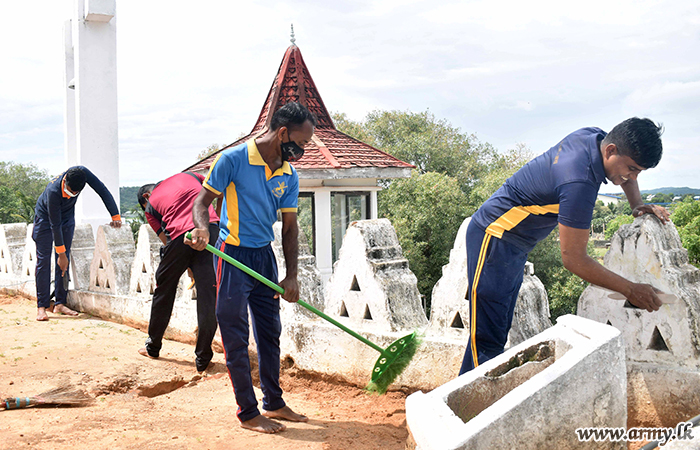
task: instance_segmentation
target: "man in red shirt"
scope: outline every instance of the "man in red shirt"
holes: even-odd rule
[[[156,288],[154,292],[148,331],[149,336],[145,347],[139,350],[140,354],[158,359],[164,334],[169,322],[174,304],[178,283],[183,273],[190,268],[196,284],[197,296],[198,333],[195,351],[197,372],[202,372],[207,368],[213,356],[211,346],[217,327],[215,311],[216,301],[216,281],[212,256],[205,252],[200,252],[183,243],[183,235],[194,228],[192,213],[193,202],[202,188],[203,176],[192,172],[182,172],[155,184],[148,184],[141,187],[137,194],[139,203],[144,211],[148,222],[164,244],[160,251],[161,261],[156,272]],[[209,206],[210,234],[215,241],[218,232],[219,217],[213,207]]]

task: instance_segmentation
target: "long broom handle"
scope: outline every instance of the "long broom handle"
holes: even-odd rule
[[[284,289],[272,281],[241,263],[232,257],[222,252],[209,244],[207,244],[207,250],[223,259],[274,290],[280,294],[284,294]],[[334,325],[382,354],[384,349],[355,332],[311,305],[299,299],[297,303],[310,311]],[[191,233],[187,232],[188,239],[191,239]]]

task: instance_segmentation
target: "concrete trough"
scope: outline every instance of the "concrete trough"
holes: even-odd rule
[[[421,450],[494,449],[589,448],[621,449],[627,447],[625,442],[579,442],[575,430],[582,427],[625,427],[627,418],[626,407],[626,373],[624,347],[619,331],[612,327],[568,314],[559,318],[557,325],[525,341],[473,370],[427,393],[417,392],[408,397],[406,404],[407,423],[411,434],[408,447]]]

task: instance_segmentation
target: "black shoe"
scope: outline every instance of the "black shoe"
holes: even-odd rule
[[[204,364],[200,364],[199,362],[196,362],[196,368],[197,372],[204,372],[208,367],[210,363],[210,361]]]

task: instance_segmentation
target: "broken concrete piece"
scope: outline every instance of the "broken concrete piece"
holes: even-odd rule
[[[586,444],[578,441],[575,429],[583,427],[626,427],[626,381],[624,347],[618,330],[583,318],[568,315],[559,318],[557,325],[518,345],[467,373],[427,393],[417,392],[407,397],[406,408],[407,421],[411,436],[412,448],[423,450],[457,450],[495,448],[541,449],[546,448],[569,449],[591,448],[602,449],[626,449],[626,442],[593,442]]]
[[[509,332],[506,348],[516,345],[538,334],[552,326],[550,315],[548,296],[543,283],[534,274],[533,263],[527,262],[524,269],[525,273],[516,304],[511,328]]]
[[[469,335],[469,322],[470,318],[469,303],[466,298],[468,286],[466,243],[466,231],[471,219],[470,216],[464,220],[459,229],[450,255],[448,264],[442,267],[442,276],[433,288],[431,299],[430,324],[425,334],[444,335],[467,339]]]
[[[607,298],[610,292],[591,285],[583,292],[578,304],[578,315],[612,325],[621,331],[626,347],[629,387],[629,411],[631,426],[672,426],[697,414],[697,406],[700,402],[700,271],[688,263],[687,252],[683,248],[675,226],[671,223],[664,225],[652,215],[644,215],[628,225],[623,225],[614,236],[604,264],[607,268],[632,281],[649,284],[664,292],[674,294],[679,298],[674,304],[663,304],[658,311],[651,313],[637,308],[628,302]]]
[[[388,219],[375,219],[353,222],[347,229],[339,255],[339,259],[334,266],[334,272],[328,283],[326,313],[353,328],[377,331],[386,331],[409,330],[427,325],[427,318],[423,310],[415,276],[408,267],[408,262],[404,257],[395,232]]]
[[[583,293],[578,303],[578,315],[611,325],[621,330],[626,345],[627,359],[634,362],[659,364],[700,369],[700,270],[688,264],[687,251],[683,248],[677,231],[672,223],[664,225],[656,218],[649,214],[635,219],[633,224],[623,225],[614,236],[604,261],[605,267],[634,282],[650,284],[663,292],[675,294],[679,300],[675,303],[662,305],[659,311],[651,313],[637,308],[628,302],[608,299],[609,291],[590,285]]]

